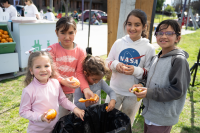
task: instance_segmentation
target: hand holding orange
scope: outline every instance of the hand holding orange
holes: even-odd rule
[[[49,120],[52,119],[54,119],[56,117],[57,113],[55,109],[49,109],[45,117]]]
[[[68,78],[70,79],[70,81],[76,82],[71,85],[75,86],[80,86],[80,82],[77,78],[73,77]]]

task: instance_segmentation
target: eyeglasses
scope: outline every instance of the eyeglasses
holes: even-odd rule
[[[169,37],[173,36],[174,34],[178,35],[178,34],[172,31],[163,32],[159,31],[158,33],[157,31],[155,35],[159,37],[163,36],[164,34]]]

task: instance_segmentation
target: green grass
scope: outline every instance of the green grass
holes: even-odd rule
[[[25,133],[28,125],[28,120],[23,118],[19,116],[19,108],[21,96],[22,91],[24,87],[23,88],[22,82],[25,76],[21,76],[16,78],[0,81],[0,133],[7,133],[11,132],[16,133]],[[188,90],[185,105],[183,110],[180,116],[179,122],[177,124],[173,126],[171,133],[198,133],[200,130],[200,69],[199,67],[195,83],[196,87],[190,87]],[[196,62],[198,51],[200,47],[200,29],[195,32],[195,33],[184,35],[183,35],[178,47],[188,52],[190,56],[188,60],[190,67]],[[142,116],[137,114],[136,117],[133,127],[133,133],[143,133],[143,130],[144,120]],[[102,99],[106,99],[106,93],[102,91]],[[100,56],[104,59],[108,56],[105,55],[104,56]],[[157,53],[160,50],[156,50]],[[104,101],[101,102],[104,103]]]
[[[164,15],[156,14],[154,19],[154,23],[159,23],[164,20],[169,19],[178,19],[176,17],[168,16]]]

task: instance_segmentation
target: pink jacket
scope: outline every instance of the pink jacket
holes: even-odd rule
[[[29,123],[27,131],[29,133],[36,133],[34,132],[41,133],[47,133],[52,131],[55,125],[58,120],[59,110],[59,103],[63,107],[69,110],[73,111],[76,106],[70,101],[68,100],[63,92],[61,87],[59,83],[56,79],[52,79],[50,78],[46,84],[41,84],[35,77],[32,82],[25,88],[23,89],[20,106],[19,112],[20,116],[24,118],[29,119]],[[50,123],[42,122],[41,119],[41,115],[45,112],[49,110],[50,109],[54,109],[57,111],[57,115],[55,119]]]
[[[78,78],[81,84],[80,85],[81,90],[86,89],[84,88],[89,88],[88,82],[87,82],[83,73],[82,62],[84,59],[86,55],[86,51],[81,48],[76,44],[76,46],[74,49],[70,50],[65,49],[62,47],[61,47],[59,43],[56,43],[51,45],[47,48],[51,48],[50,52],[54,62],[56,64],[56,68],[61,77],[63,77],[64,78],[73,76]],[[74,93],[75,90],[71,88],[66,87],[61,85],[64,93],[67,94]]]

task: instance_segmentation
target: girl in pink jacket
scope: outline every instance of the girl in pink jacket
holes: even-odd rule
[[[24,82],[26,87],[23,89],[20,106],[19,112],[20,116],[25,117],[23,118],[29,119],[29,123],[27,131],[29,133],[36,133],[34,132],[41,133],[47,133],[52,132],[54,126],[58,120],[59,106],[60,105],[61,105],[65,108],[74,112],[76,116],[81,118],[83,121],[84,114],[84,110],[81,110],[75,106],[72,102],[68,100],[63,92],[62,88],[59,83],[57,79],[53,79],[55,72],[52,58],[51,57],[48,52],[38,51],[36,52],[32,52],[29,57],[28,62],[28,71]],[[53,119],[47,119],[46,117],[47,111],[50,109],[55,109],[57,113],[56,117]]]

